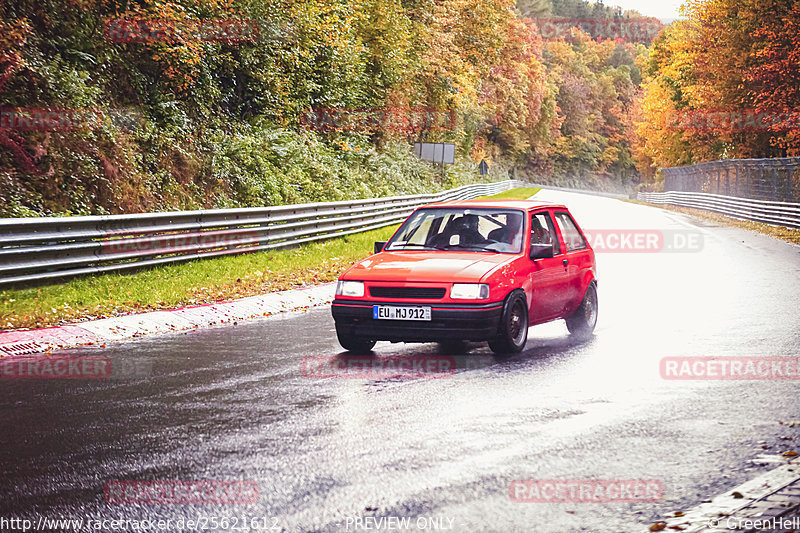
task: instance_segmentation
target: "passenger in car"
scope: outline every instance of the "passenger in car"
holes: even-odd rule
[[[497,251],[511,252],[519,249],[522,237],[522,216],[515,214],[509,214],[507,222],[504,226],[498,228],[490,232],[488,236],[489,242],[494,241],[506,245]]]
[[[535,215],[532,220],[531,244],[552,244],[552,238],[549,231],[542,226],[540,222]]]

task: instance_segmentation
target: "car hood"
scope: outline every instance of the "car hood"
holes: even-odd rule
[[[423,251],[415,252],[405,251],[403,252],[384,252],[374,255],[355,264],[345,274],[344,279],[368,281],[423,282],[435,283],[448,282],[476,282],[496,267],[511,261],[518,256],[512,254],[464,252],[439,252]]]

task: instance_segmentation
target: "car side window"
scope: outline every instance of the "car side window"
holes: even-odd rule
[[[584,249],[588,246],[587,245],[585,240],[578,229],[575,223],[569,214],[565,212],[556,212],[555,217],[565,244],[567,252]]]
[[[531,224],[531,244],[553,244],[553,255],[561,254],[559,241],[556,237],[552,220],[547,212],[540,212],[532,215]]]

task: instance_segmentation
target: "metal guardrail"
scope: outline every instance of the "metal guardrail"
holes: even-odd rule
[[[667,204],[711,211],[735,218],[756,221],[779,226],[800,229],[800,203],[794,203],[748,199],[714,194],[677,191],[670,191],[661,193],[638,193],[638,200],[656,204]]]
[[[508,180],[503,182],[469,185],[439,193],[347,201],[288,205],[271,207],[169,212],[100,216],[21,218],[0,219],[0,285],[114,271],[285,247],[371,230],[402,222],[415,207],[438,201],[466,199],[498,193],[523,184],[519,181]]]
[[[753,159],[737,159],[714,161],[687,166],[661,169],[665,177],[664,190],[715,194],[760,200],[786,202],[800,202],[800,156],[787,158]]]

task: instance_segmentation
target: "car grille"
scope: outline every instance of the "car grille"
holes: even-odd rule
[[[411,287],[378,287],[369,287],[370,296],[374,297],[383,298],[398,298],[421,299],[440,299],[444,297],[446,290],[445,288]]]

